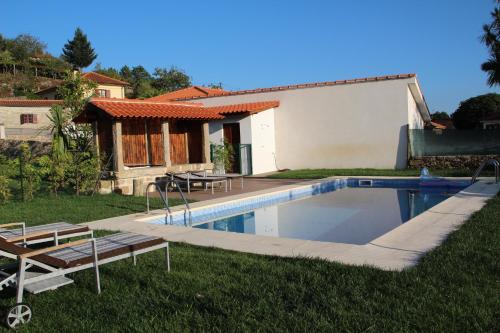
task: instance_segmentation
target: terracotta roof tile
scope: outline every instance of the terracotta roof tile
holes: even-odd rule
[[[50,107],[53,105],[58,104],[62,104],[62,100],[39,100],[17,99],[0,99],[0,106],[22,107]]]
[[[129,83],[124,81],[113,78],[99,73],[93,72],[87,72],[82,75],[82,77],[99,84],[103,84],[116,85],[122,86],[129,85]]]
[[[104,112],[113,118],[147,118],[202,119],[208,120],[213,119],[223,119],[225,114],[238,113],[247,113],[252,114],[279,106],[279,101],[268,101],[221,106],[205,107],[200,103],[178,102],[158,102],[142,100],[112,99],[100,98],[93,98],[88,104],[83,115],[76,117],[74,122],[86,122],[88,112],[96,108]]]
[[[217,89],[198,86],[193,86],[188,88],[182,89],[157,96],[146,99],[152,101],[156,101],[161,102],[170,101],[178,99],[186,99],[200,97],[214,96],[218,96],[222,94],[227,91],[221,89]]]
[[[258,102],[238,104],[226,105],[222,106],[206,107],[205,109],[213,112],[217,112],[220,114],[243,113],[248,113],[252,114],[256,113],[276,107],[280,105],[280,101],[264,101],[262,102]]]
[[[359,78],[348,80],[342,80],[321,82],[309,83],[292,85],[269,87],[271,88],[260,88],[248,90],[232,91],[224,91],[217,95],[198,96],[186,97],[178,97],[175,99],[184,99],[182,100],[224,96],[237,95],[266,92],[308,88],[317,87],[340,85],[347,84],[351,84],[376,81],[381,81],[390,80],[411,78],[417,76],[414,74],[399,74],[397,75],[388,75],[384,76],[372,77]]]
[[[89,104],[98,108],[114,118],[126,118],[130,117],[145,118],[165,118],[188,119],[221,119],[224,117],[215,111],[206,111],[200,104],[167,102],[153,102],[140,100],[106,99],[101,99],[93,98],[89,103]]]

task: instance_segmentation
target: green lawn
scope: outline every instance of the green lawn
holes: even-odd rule
[[[76,332],[89,331],[112,332],[265,331],[329,332],[338,331],[363,332],[500,332],[500,316],[500,197],[496,197],[457,231],[451,234],[442,246],[427,254],[417,266],[402,272],[388,272],[373,268],[348,266],[319,260],[268,257],[179,244],[171,244],[172,273],[167,274],[163,265],[163,253],[159,251],[138,257],[138,266],[133,266],[130,259],[101,267],[102,295],[94,294],[94,278],[91,270],[74,274],[75,284],[37,295],[27,295],[25,300],[33,306],[34,319],[21,331],[42,332]],[[141,200],[112,196],[103,196],[96,200],[85,198],[56,209],[73,222],[104,216],[111,212],[129,212],[139,209]],[[47,207],[38,212],[44,201],[37,201],[32,204],[11,205],[0,210],[2,218],[9,213],[8,220],[28,216],[38,221],[54,219],[59,214]],[[0,306],[7,306],[15,302],[13,290],[3,290],[0,299]],[[26,215],[13,210],[22,209]]]
[[[404,177],[413,176],[420,176],[420,170],[416,169],[405,169],[401,170],[385,169],[359,169],[302,169],[279,172],[268,176],[268,178],[281,179],[316,179],[334,176],[400,176]],[[472,177],[472,171],[465,169],[447,169],[445,170],[430,170],[431,174],[436,176],[451,177]]]

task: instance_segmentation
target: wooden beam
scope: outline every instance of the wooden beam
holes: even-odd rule
[[[203,122],[202,125],[202,146],[203,144],[202,151],[202,159],[203,163],[210,163],[210,149],[209,128],[209,123],[207,122]]]
[[[169,128],[169,124],[167,120],[163,120],[162,123],[162,136],[163,142],[164,162],[164,166],[171,166],[170,151],[170,147]]]
[[[114,171],[119,172],[124,171],[123,157],[122,134],[122,124],[120,120],[114,120],[112,125],[113,133],[113,155],[114,167]]]

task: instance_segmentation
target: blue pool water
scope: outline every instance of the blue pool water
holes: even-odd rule
[[[350,179],[344,187],[291,201],[279,203],[193,225],[196,228],[213,230],[309,240],[358,244],[365,244],[388,232],[453,195],[469,184],[464,182],[434,181],[423,182],[416,180],[381,180],[362,182],[357,179]]]

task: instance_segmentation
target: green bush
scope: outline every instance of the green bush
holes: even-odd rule
[[[4,176],[8,178],[13,178],[17,177],[19,173],[19,169],[17,164],[15,160],[11,160],[7,157],[4,155],[0,154],[0,176]]]
[[[87,152],[75,152],[71,153],[71,162],[68,167],[67,176],[68,181],[75,191],[76,195],[87,192],[92,190],[96,181],[99,170],[99,159],[90,152],[86,151]]]
[[[41,179],[39,170],[34,162],[36,161],[32,156],[31,150],[28,144],[24,143],[20,147],[19,166],[20,164],[20,177],[22,184],[22,194],[23,200],[33,199],[34,195],[40,188]]]
[[[11,191],[9,185],[9,178],[0,175],[0,203],[4,203],[8,202],[11,197]]]

